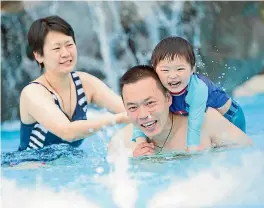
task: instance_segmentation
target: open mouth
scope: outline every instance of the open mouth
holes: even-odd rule
[[[61,63],[59,63],[63,65],[64,64],[69,64],[73,61],[72,60],[68,60],[66,61]]]
[[[168,82],[168,84],[170,87],[174,87],[174,88],[178,87],[181,83],[181,81],[177,82]]]
[[[143,126],[141,127],[148,129],[149,130],[154,128],[157,122],[157,120],[153,121],[151,121],[140,125]]]

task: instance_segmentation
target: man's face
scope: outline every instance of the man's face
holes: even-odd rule
[[[146,136],[151,137],[155,136],[161,133],[167,124],[169,112],[169,107],[172,101],[171,96],[168,94],[164,95],[162,91],[157,85],[155,80],[151,77],[149,78],[143,79],[135,83],[131,84],[124,85],[122,93],[123,93],[123,99],[127,113],[132,123],[138,127],[142,131],[143,131]]]

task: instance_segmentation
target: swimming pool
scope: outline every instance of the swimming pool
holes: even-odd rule
[[[241,149],[225,150],[209,152],[191,157],[177,157],[170,155],[141,159],[127,160],[125,156],[120,156],[118,161],[111,166],[106,160],[107,142],[117,127],[108,128],[94,136],[87,139],[79,149],[74,149],[66,145],[53,146],[39,152],[19,153],[10,153],[17,149],[19,141],[19,131],[2,129],[2,163],[1,176],[3,190],[2,207],[89,207],[191,207],[220,207],[224,206],[233,207],[264,207],[264,201],[264,107],[264,94],[253,97],[240,99],[239,101],[244,110],[247,122],[247,133],[253,140],[256,146]],[[32,169],[28,168],[19,170],[9,167],[9,163],[28,159],[39,160],[41,155],[41,160],[46,161],[46,165]]]

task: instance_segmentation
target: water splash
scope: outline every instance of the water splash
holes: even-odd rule
[[[120,133],[120,135],[112,144],[112,148],[113,150],[109,156],[108,154],[108,162],[113,165],[112,170],[106,178],[107,181],[109,181],[107,184],[112,191],[112,198],[114,202],[118,207],[123,208],[131,208],[135,207],[135,205],[138,195],[137,186],[137,182],[131,178],[131,174],[129,170],[129,157],[131,156],[131,152],[124,146],[123,141],[124,135]]]
[[[263,191],[264,181],[259,178],[264,172],[264,164],[259,163],[259,159],[264,157],[264,152],[258,152],[251,155],[244,155],[242,158],[242,165],[238,167],[224,167],[215,161],[215,164],[205,170],[189,173],[188,178],[175,178],[168,188],[155,194],[148,204],[148,207],[154,208],[157,207],[204,207],[222,205],[243,205],[245,202],[245,198],[249,199],[246,203],[260,205],[260,204],[264,205],[264,201],[260,196]],[[252,193],[252,185],[258,189]],[[255,185],[257,180],[258,186]]]
[[[34,208],[36,207],[41,208],[48,208],[46,207],[55,208],[59,207],[70,208],[77,208],[84,207],[99,208],[99,206],[92,202],[88,201],[85,197],[78,193],[67,190],[61,190],[60,192],[56,192],[50,188],[44,186],[39,184],[34,188],[20,188],[16,185],[15,181],[8,180],[4,178],[1,178],[2,184],[2,200],[1,205],[2,203],[3,208],[19,208],[23,207]]]
[[[84,157],[85,156],[85,152],[81,149],[75,148],[68,144],[58,144],[60,145],[55,144],[55,145],[46,146],[46,147],[40,149],[36,149],[21,151],[3,152],[1,155],[1,165],[5,165],[9,166],[11,164],[17,164],[22,162],[33,161],[38,161],[45,162],[55,160],[60,158],[64,158],[79,159]]]

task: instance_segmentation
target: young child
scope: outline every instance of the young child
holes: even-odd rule
[[[168,37],[159,42],[152,53],[151,62],[163,85],[171,93],[173,101],[170,107],[170,111],[176,114],[188,115],[187,148],[196,148],[200,149],[200,130],[207,107],[211,107],[216,109],[226,118],[240,129],[245,132],[246,125],[245,124],[245,119],[243,111],[237,102],[230,97],[222,88],[222,87],[214,83],[205,76],[195,73],[195,56],[192,45],[186,40],[180,37]],[[133,141],[136,141],[136,139],[144,134],[135,128],[134,130]]]

